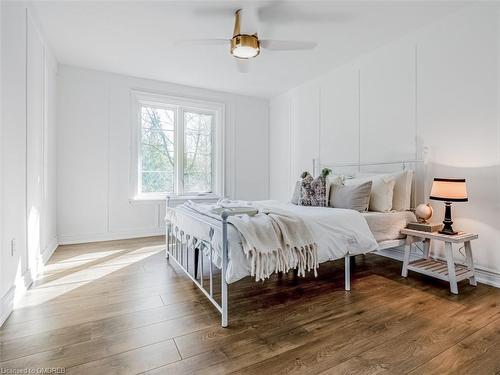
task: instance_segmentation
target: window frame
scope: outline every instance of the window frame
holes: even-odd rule
[[[131,95],[132,99],[130,185],[130,201],[164,201],[168,195],[175,200],[200,199],[213,199],[224,195],[224,131],[225,107],[223,103],[203,99],[172,96],[159,93],[154,93],[138,90],[132,90]],[[141,161],[142,119],[141,111],[143,106],[150,106],[156,108],[173,109],[175,118],[174,131],[175,136],[174,149],[174,192],[170,193],[161,192],[157,193],[141,193],[142,178],[141,173]],[[183,173],[185,138],[184,133],[185,123],[184,112],[204,113],[213,114],[212,130],[211,134],[212,140],[212,191],[208,193],[184,192],[184,177]]]

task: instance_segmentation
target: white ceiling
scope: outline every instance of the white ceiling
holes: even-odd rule
[[[60,63],[200,87],[256,96],[271,97],[298,85],[408,32],[431,22],[466,5],[462,2],[393,2],[275,1],[257,2],[227,1],[184,1],[180,2],[168,1],[58,1],[54,2],[36,1],[35,5],[45,33]],[[231,38],[234,20],[233,13],[238,8],[248,9],[249,7],[260,8],[259,37],[266,39],[317,41],[319,45],[312,51],[284,52],[264,51],[252,62],[251,71],[246,74],[238,73],[227,46],[179,46],[174,42],[185,39],[214,38]]]

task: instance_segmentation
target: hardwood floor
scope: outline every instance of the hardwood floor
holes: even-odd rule
[[[196,287],[164,258],[162,237],[147,238],[59,247],[49,262],[44,274],[30,290],[1,329],[0,370],[34,368],[64,368],[68,374],[221,374],[225,373],[262,374],[294,373],[301,374],[383,374],[500,374],[500,289],[479,284],[476,289],[465,282],[459,283],[460,295],[451,295],[446,283],[412,273],[408,279],[400,277],[401,263],[375,255],[357,256],[353,269],[352,292],[343,291],[343,260],[320,265],[319,278],[294,279],[292,273],[281,278],[274,277],[264,283],[256,283],[249,278],[230,285],[230,328],[220,328],[220,316]]]

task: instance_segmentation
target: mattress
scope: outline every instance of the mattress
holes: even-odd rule
[[[319,263],[341,258],[348,254],[354,255],[376,250],[378,245],[367,224],[359,212],[351,210],[322,207],[311,207],[297,206],[290,203],[282,203],[275,201],[261,201],[254,204],[263,204],[268,207],[275,207],[288,210],[302,218],[309,227],[313,235],[317,239]],[[205,223],[199,222],[184,206],[180,206],[171,211],[167,212],[167,216],[171,215],[170,220],[176,225],[192,236],[211,242],[214,248],[213,260],[217,267],[221,267],[221,245],[220,241],[221,237],[220,228],[215,229],[214,236],[210,239],[207,235],[207,223],[216,225],[219,221],[206,215],[202,217]],[[242,248],[240,235],[234,226],[228,225],[229,260],[227,274],[227,282],[232,283],[250,274],[250,263]]]
[[[400,230],[406,227],[407,223],[416,221],[416,218],[413,212],[409,211],[374,212],[370,211],[362,214],[366,220],[371,231],[377,242],[379,242],[404,238],[405,236],[400,234]]]

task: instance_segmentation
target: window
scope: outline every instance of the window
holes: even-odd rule
[[[135,142],[137,150],[133,153],[133,170],[136,175],[132,180],[134,199],[162,199],[168,194],[174,196],[192,196],[210,194],[222,195],[221,166],[221,154],[219,147],[222,130],[221,121],[223,108],[220,104],[140,93],[135,93],[135,104],[137,116],[134,126],[136,136]]]

